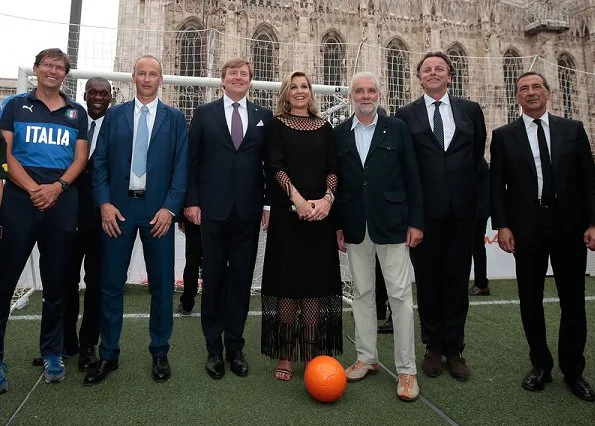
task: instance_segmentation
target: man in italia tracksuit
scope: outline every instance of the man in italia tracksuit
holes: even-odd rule
[[[47,383],[59,382],[65,377],[65,371],[61,356],[63,351],[63,323],[67,265],[71,259],[76,232],[78,209],[78,195],[75,187],[69,186],[85,167],[88,153],[87,134],[87,115],[83,107],[60,92],[61,85],[70,68],[68,57],[59,49],[46,49],[36,56],[33,71],[37,78],[37,88],[27,93],[7,98],[0,108],[0,129],[6,141],[6,151],[9,179],[6,184],[0,214],[0,394],[8,389],[7,370],[4,360],[4,340],[12,295],[33,247],[37,242],[40,254],[40,270],[43,287],[43,306],[40,339],[40,351],[44,361],[44,377]]]

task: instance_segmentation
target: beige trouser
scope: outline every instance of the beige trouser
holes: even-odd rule
[[[416,374],[414,334],[413,306],[411,285],[412,281],[410,263],[409,248],[404,244],[377,245],[372,242],[366,229],[364,240],[359,244],[347,244],[346,247],[353,279],[354,293],[352,308],[355,324],[355,342],[358,360],[369,364],[378,362],[377,343],[377,325],[375,299],[375,253],[379,260],[386,284],[388,297],[392,312],[392,318],[394,330],[394,357],[397,374]]]

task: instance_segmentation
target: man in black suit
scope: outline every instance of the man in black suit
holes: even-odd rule
[[[516,84],[516,98],[524,114],[514,122],[494,130],[491,145],[491,191],[493,228],[498,231],[498,243],[503,250],[514,254],[522,320],[533,368],[523,381],[523,388],[532,391],[542,390],[552,379],[553,358],[547,344],[543,305],[544,280],[550,258],[560,302],[561,314],[558,349],[559,363],[566,383],[574,394],[583,400],[595,401],[595,394],[582,375],[585,365],[584,351],[587,335],[585,305],[585,289],[586,247],[595,250],[595,169],[588,139],[582,123],[547,113],[547,102],[550,98],[549,86],[542,74],[527,72],[518,78]]]
[[[363,72],[355,75],[351,83],[349,94],[354,115],[334,129],[339,159],[337,199],[339,222],[337,237],[339,249],[348,253],[354,284],[353,314],[355,323],[356,362],[346,369],[347,381],[358,381],[379,371],[377,347],[375,296],[375,256],[380,262],[391,307],[394,332],[394,357],[398,378],[397,395],[399,399],[411,401],[419,396],[414,346],[412,283],[409,259],[409,249],[416,246],[423,239],[422,222],[423,217],[421,185],[414,151],[407,127],[402,121],[377,114],[378,99],[380,95],[378,77],[371,73]]]
[[[263,209],[265,198],[265,186],[263,165],[265,126],[272,116],[271,111],[247,101],[246,96],[253,74],[250,63],[243,59],[233,59],[224,64],[221,77],[224,96],[214,102],[196,107],[190,128],[190,175],[184,213],[188,221],[201,226],[203,250],[203,287],[201,303],[201,321],[208,353],[206,368],[208,374],[215,379],[223,378],[225,371],[222,353],[225,345],[226,360],[230,362],[232,372],[242,377],[248,375],[248,364],[242,351],[244,346],[243,332],[249,306],[251,286],[256,257],[260,224],[266,229],[268,223],[269,211]]]
[[[477,213],[477,183],[476,170],[485,150],[486,132],[483,113],[478,103],[448,95],[447,90],[453,76],[453,68],[449,57],[441,52],[430,52],[425,55],[417,66],[417,75],[425,93],[422,97],[398,110],[396,116],[408,124],[416,152],[423,192],[424,218],[424,241],[412,253],[416,284],[422,339],[426,347],[426,353],[422,366],[424,373],[430,377],[438,377],[442,371],[442,356],[446,356],[448,372],[459,381],[467,381],[470,372],[462,355],[464,347],[464,330],[468,308],[468,282],[471,265],[473,235]]]

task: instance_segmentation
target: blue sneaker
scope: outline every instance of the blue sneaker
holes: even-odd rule
[[[6,377],[6,374],[8,369],[4,363],[0,361],[0,394],[5,393],[8,389],[8,385]]]
[[[44,378],[47,383],[57,383],[63,380],[65,376],[65,368],[61,356],[57,355],[51,355],[43,357],[44,365]]]

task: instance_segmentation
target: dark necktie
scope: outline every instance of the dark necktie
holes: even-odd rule
[[[94,121],[92,121],[88,132],[88,137],[89,147],[92,141],[96,126],[96,122]]]
[[[241,117],[238,110],[240,104],[235,101],[232,105],[234,109],[233,110],[231,121],[231,136],[236,150],[238,149],[243,139],[243,127]]]
[[[443,123],[439,108],[442,102],[440,101],[434,101],[435,108],[433,118],[433,122],[434,126],[433,131],[436,141],[444,151],[444,134]]]
[[[553,172],[551,164],[549,152],[545,136],[545,133],[540,119],[535,119],[534,122],[537,126],[537,135],[540,157],[543,180],[541,199],[542,204],[547,205],[551,205],[555,198]]]
[[[92,146],[93,137],[95,130],[96,126],[96,122],[93,120],[90,125],[90,127],[88,133],[88,157],[90,157]]]

